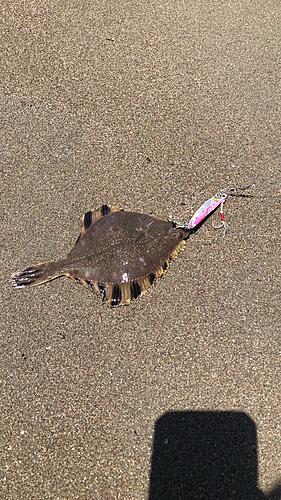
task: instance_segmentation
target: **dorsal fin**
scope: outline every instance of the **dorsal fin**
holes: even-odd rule
[[[82,237],[89,228],[90,227],[100,219],[105,216],[106,216],[115,212],[122,211],[119,208],[110,206],[111,205],[103,205],[97,209],[93,210],[95,211],[90,211],[85,214],[82,220],[82,228],[81,233],[77,241]]]
[[[115,212],[123,211],[123,209],[122,209],[108,205],[102,205],[102,206],[92,211],[87,212],[82,219],[82,227],[81,232],[78,237],[76,241],[74,246],[67,256],[68,257],[74,253],[76,252],[76,245],[84,234],[85,234],[90,227],[103,217],[111,214]]]

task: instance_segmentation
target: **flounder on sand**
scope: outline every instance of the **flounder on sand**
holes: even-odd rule
[[[12,275],[12,286],[19,288],[38,285],[64,275],[88,285],[102,295],[104,301],[109,305],[127,304],[133,299],[146,292],[153,282],[162,275],[184,244],[184,238],[188,237],[191,230],[177,229],[173,223],[168,221],[162,221],[145,214],[124,211],[104,204],[100,209],[86,213],[83,220],[81,233],[76,243],[65,259],[55,262],[50,262],[29,267]]]
[[[173,220],[164,221],[141,213],[123,211],[115,207],[104,205],[97,209],[86,213],[83,218],[81,233],[74,246],[65,259],[58,261],[39,264],[14,273],[12,277],[12,285],[17,288],[21,288],[38,285],[64,275],[88,285],[102,295],[103,301],[111,306],[128,304],[133,299],[145,293],[155,280],[162,276],[172,260],[184,246],[185,241],[203,219],[218,206],[225,202],[227,195],[225,190],[209,200],[196,212],[188,224],[183,224]],[[222,217],[225,229],[227,228]]]

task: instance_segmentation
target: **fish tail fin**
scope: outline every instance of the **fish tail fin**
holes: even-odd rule
[[[26,268],[15,273],[11,276],[12,282],[12,286],[16,288],[21,288],[38,285],[51,280],[55,278],[64,274],[64,270],[63,261],[57,262],[50,262],[38,264],[34,266]]]

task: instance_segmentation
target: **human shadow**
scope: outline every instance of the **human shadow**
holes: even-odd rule
[[[267,497],[258,487],[258,471],[256,426],[252,419],[244,413],[238,412],[187,411],[185,412],[169,412],[165,414],[156,422],[152,458],[150,482],[149,500],[273,500],[277,499],[278,488]]]

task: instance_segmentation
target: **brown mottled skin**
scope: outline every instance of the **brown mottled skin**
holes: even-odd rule
[[[132,212],[120,211],[114,207],[104,206],[93,212],[88,212],[84,217],[81,234],[73,248],[64,260],[42,264],[14,273],[12,283],[16,287],[24,287],[39,284],[59,276],[65,275],[83,282],[100,291],[110,304],[127,303],[133,298],[143,293],[167,268],[172,257],[183,244],[183,240],[189,236],[190,232],[174,227],[173,223],[156,219],[148,215]]]

